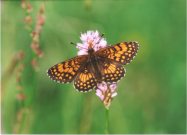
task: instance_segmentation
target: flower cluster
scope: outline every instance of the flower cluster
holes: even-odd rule
[[[80,40],[81,38],[82,43],[77,43],[77,48],[79,49],[78,54],[79,55],[84,55],[88,54],[88,50],[91,43],[92,46],[91,47],[95,50],[93,51],[98,51],[98,50],[107,46],[107,41],[100,35],[98,31],[88,31],[88,32],[81,34]],[[117,83],[112,83],[100,82],[102,83],[98,83],[96,89],[96,94],[100,99],[103,103],[106,108],[109,109],[109,107],[113,98],[117,95],[116,89],[117,87]]]
[[[77,48],[79,49],[78,54],[79,55],[83,55],[88,54],[88,49],[90,44],[92,44],[92,46],[94,50],[95,51],[96,51],[107,46],[107,42],[106,41],[102,36],[103,35],[100,35],[98,31],[89,31],[86,33],[81,34],[80,40],[81,38],[82,43],[77,43]]]
[[[39,57],[42,57],[43,56],[43,52],[40,48],[39,42],[39,38],[41,33],[42,27],[43,26],[45,22],[44,10],[44,6],[43,3],[40,7],[39,11],[37,16],[36,23],[35,27],[31,35],[32,37],[31,49],[32,49],[35,54]]]

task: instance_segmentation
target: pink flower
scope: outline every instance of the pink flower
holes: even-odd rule
[[[77,43],[77,48],[79,49],[78,54],[79,55],[84,55],[88,54],[88,48],[90,43],[91,43],[94,50],[95,51],[96,51],[107,46],[107,43],[105,39],[99,34],[97,30],[95,31],[88,31],[85,33],[81,34],[80,40],[81,38],[82,43]]]
[[[109,109],[109,107],[113,98],[116,96],[117,96],[116,87],[117,89],[117,84],[115,83],[110,84],[105,82],[103,82],[98,84],[97,85],[96,94],[100,99],[103,103],[106,108]]]

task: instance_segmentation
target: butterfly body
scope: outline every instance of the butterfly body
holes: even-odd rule
[[[94,50],[91,44],[89,45],[88,50],[88,54],[86,55],[82,55],[75,57],[71,59],[55,65],[48,70],[47,72],[50,78],[60,83],[66,83],[74,81],[74,85],[77,90],[82,92],[86,92],[92,89],[97,86],[97,84],[103,81],[109,83],[117,82],[118,81],[123,77],[124,77],[125,71],[124,67],[122,66],[128,64],[133,59],[136,54],[138,50],[138,43],[136,42],[123,42],[115,45],[102,48],[97,51]]]
[[[97,81],[97,82],[101,82],[102,80],[101,81],[102,76],[100,68],[99,64],[100,66],[100,58],[98,57],[97,56],[93,48],[91,48],[88,50],[88,54],[89,58],[88,56],[88,60],[87,65],[89,70],[90,68],[90,73],[91,71],[94,75]]]

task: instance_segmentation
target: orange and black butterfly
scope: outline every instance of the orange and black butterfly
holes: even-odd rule
[[[97,51],[94,51],[93,47],[89,46],[87,55],[80,55],[68,60],[57,64],[51,67],[47,72],[49,77],[53,80],[60,83],[69,83],[73,81],[74,81],[74,85],[77,90],[81,92],[86,92],[96,87],[98,83],[102,82],[102,81],[110,83],[116,82],[120,80],[125,74],[125,70],[123,66],[131,62],[131,61],[135,56],[137,53],[139,46],[140,45],[136,42],[121,42],[123,43],[119,43],[112,46],[108,46]]]

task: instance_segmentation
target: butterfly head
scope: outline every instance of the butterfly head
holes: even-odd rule
[[[88,53],[93,53],[94,52],[93,43],[94,42],[90,41],[88,43]]]

